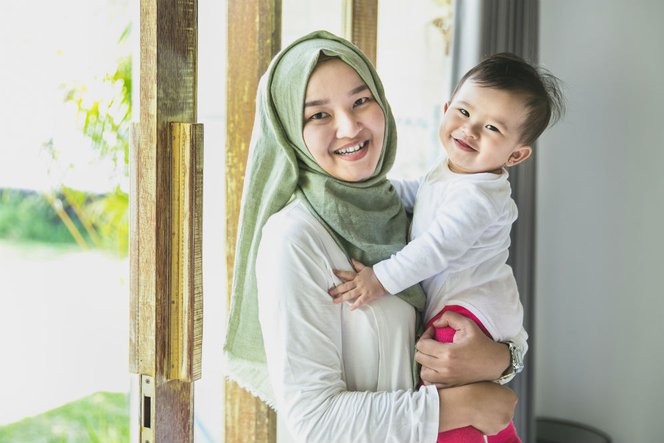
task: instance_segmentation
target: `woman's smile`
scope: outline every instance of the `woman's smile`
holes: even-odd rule
[[[334,151],[335,154],[346,160],[358,160],[366,155],[369,142],[370,141],[366,140],[365,141],[344,146]]]
[[[363,181],[373,176],[382,153],[385,128],[385,117],[382,109],[355,70],[339,59],[334,58],[320,63],[313,72],[308,83],[305,98],[303,136],[304,142],[312,157],[325,172],[338,179],[350,182]]]

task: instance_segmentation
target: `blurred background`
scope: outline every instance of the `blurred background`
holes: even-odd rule
[[[132,111],[132,64],[137,25],[130,0],[69,0],[65,2],[32,1],[3,3],[0,54],[0,117],[3,139],[0,149],[0,338],[2,353],[0,368],[0,442],[109,441],[128,441],[129,426],[128,326],[128,145]]]
[[[138,94],[138,2],[129,0],[28,1],[3,3],[0,54],[0,124],[3,136],[0,152],[0,442],[129,442],[132,382],[128,369],[129,273],[127,253],[128,227],[128,147],[131,122],[137,120]],[[664,264],[664,173],[664,134],[661,130],[664,60],[662,55],[664,3],[654,0],[603,2],[596,0],[539,0],[539,63],[562,79],[569,107],[563,120],[540,139],[535,156],[537,176],[535,319],[530,341],[534,359],[534,414],[583,422],[607,431],[616,443],[650,443],[662,440],[664,354],[662,350],[664,298],[661,282]],[[223,442],[223,379],[221,357],[226,302],[224,200],[224,154],[225,137],[226,0],[199,0],[199,121],[205,125],[204,260],[205,309],[202,380],[196,382],[195,437],[197,442]],[[400,145],[394,176],[417,177],[438,156],[437,125],[449,89],[453,2],[444,0],[414,0],[406,6],[397,0],[379,0],[377,65],[398,123]],[[343,1],[283,0],[283,45],[316,28],[343,34]]]

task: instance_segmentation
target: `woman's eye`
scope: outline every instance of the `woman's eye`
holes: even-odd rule
[[[364,104],[371,100],[370,99],[369,97],[363,97],[358,99],[354,102],[354,106],[359,106]]]
[[[500,130],[494,126],[492,125],[486,125],[485,128],[491,131],[500,133]]]
[[[459,112],[466,117],[470,117],[468,116],[470,115],[468,111],[462,108],[461,109],[460,107]]]
[[[310,116],[307,120],[320,120],[327,117],[328,115],[327,113],[323,112],[319,112]]]

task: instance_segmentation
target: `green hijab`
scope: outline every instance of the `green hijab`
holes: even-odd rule
[[[382,84],[374,68],[358,48],[351,43],[328,32],[318,31],[302,37],[277,54],[260,81],[257,94],[256,112],[244,185],[234,266],[231,306],[226,339],[224,347],[228,376],[271,405],[273,398],[268,378],[261,330],[259,325],[255,265],[262,229],[268,218],[283,208],[291,198],[301,199],[349,257],[371,265],[391,256],[406,245],[409,221],[398,196],[386,177],[396,155],[396,131],[394,119],[384,95]],[[303,108],[308,80],[321,54],[338,57],[354,69],[370,89],[375,99],[384,111],[386,123],[383,151],[373,176],[363,182],[345,182],[329,175],[314,160],[303,140]],[[418,284],[397,295],[420,311],[424,308],[425,296]]]

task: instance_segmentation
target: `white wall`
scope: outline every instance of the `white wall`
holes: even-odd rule
[[[629,2],[608,2],[596,0],[540,0],[540,62],[565,81],[569,109],[563,122],[548,132],[539,143],[537,155],[538,179],[536,325],[535,336],[536,368],[535,413],[581,421],[608,431],[617,443],[646,443],[664,441],[664,354],[661,341],[664,336],[664,290],[661,283],[664,272],[664,171],[664,82],[664,29],[661,25],[664,3],[657,0],[637,0]]]
[[[203,280],[204,302],[202,372],[202,379],[195,383],[195,443],[223,442],[224,424],[224,383],[222,371],[222,350],[225,327],[227,291],[225,248],[226,231],[225,220],[225,126],[226,117],[227,1],[203,0],[198,2],[199,37],[198,94],[198,122],[204,124],[204,152],[203,251]]]

